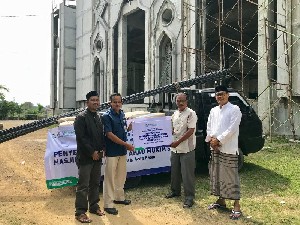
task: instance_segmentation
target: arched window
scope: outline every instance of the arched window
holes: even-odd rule
[[[161,70],[159,81],[159,86],[164,86],[164,85],[172,83],[172,45],[171,41],[169,37],[165,35],[162,40],[160,46],[160,61],[161,59],[160,66]]]
[[[104,75],[104,64],[102,59],[96,58],[94,66],[94,90],[96,90],[99,94],[100,99],[101,103],[106,101],[107,86],[106,83],[107,81]]]
[[[172,83],[172,43],[170,39],[166,34],[162,39],[162,40],[159,47],[160,55],[160,68],[159,85],[157,86],[164,86],[168,84]],[[160,94],[159,99],[159,100],[164,106],[168,101],[168,99],[167,94]]]
[[[94,67],[94,90],[96,90],[99,94],[100,88],[100,62],[98,58],[97,57]]]

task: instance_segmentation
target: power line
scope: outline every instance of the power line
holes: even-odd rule
[[[35,17],[39,15],[29,14],[27,15],[1,15],[0,17],[10,18],[25,17]]]

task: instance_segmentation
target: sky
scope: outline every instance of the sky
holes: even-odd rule
[[[50,104],[50,86],[51,52],[51,21],[52,3],[57,3],[60,1],[48,0],[0,0],[0,84],[9,89],[9,92],[4,92],[6,101],[14,101],[20,104],[26,102],[31,102],[35,105],[39,104],[46,106]]]

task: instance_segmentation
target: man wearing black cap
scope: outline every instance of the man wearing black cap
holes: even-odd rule
[[[210,183],[211,194],[218,196],[218,200],[207,208],[210,209],[226,208],[225,198],[226,199],[234,200],[234,206],[230,215],[230,219],[237,219],[241,216],[240,203],[239,204],[240,196],[240,184],[238,170],[238,153],[239,155],[238,144],[239,126],[242,115],[238,106],[232,104],[228,101],[229,97],[228,89],[224,86],[220,85],[220,86],[215,87],[215,98],[219,105],[211,109],[207,124],[207,133],[206,142],[209,142],[211,149],[211,159],[209,163]]]
[[[86,215],[87,209],[91,213],[100,216],[104,215],[98,204],[100,200],[99,197],[99,189],[101,173],[101,169],[104,145],[103,126],[97,111],[99,104],[99,96],[96,91],[92,91],[86,94],[87,108],[77,116],[74,123],[74,127],[76,135],[77,147],[76,163],[78,167],[78,174],[79,176],[76,191],[75,210],[75,218],[82,223],[89,223],[93,221]]]

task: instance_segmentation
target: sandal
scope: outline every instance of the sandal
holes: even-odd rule
[[[75,216],[75,219],[82,223],[90,223],[93,221],[85,214],[81,214],[77,216]]]
[[[90,213],[100,216],[101,216],[105,215],[105,213],[99,209],[95,210],[97,211],[90,211]]]
[[[229,217],[231,217],[229,218],[233,220],[237,220],[242,216],[242,212],[240,211],[232,210],[232,212]]]
[[[226,204],[224,205],[222,205],[217,203],[213,203],[208,206],[208,210],[219,209],[225,209],[226,208]]]

